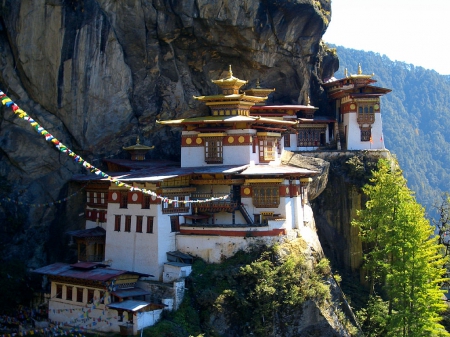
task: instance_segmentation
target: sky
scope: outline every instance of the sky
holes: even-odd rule
[[[427,69],[432,69],[443,75],[450,75],[450,0],[331,0],[332,12],[331,21],[323,38],[325,42],[348,48],[374,52],[385,55],[393,61],[400,61],[423,67]]]

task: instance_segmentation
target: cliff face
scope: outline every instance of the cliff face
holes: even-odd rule
[[[179,153],[176,131],[158,126],[154,120],[206,114],[207,110],[192,99],[193,95],[215,93],[210,79],[222,77],[231,63],[236,77],[249,80],[249,88],[260,78],[261,86],[276,87],[271,103],[302,103],[307,93],[316,107],[326,104],[320,83],[322,78],[330,77],[338,68],[337,58],[323,48],[320,41],[330,19],[330,0],[304,0],[290,1],[268,0],[225,1],[189,0],[184,1],[42,0],[33,1],[7,0],[1,4],[0,56],[0,89],[54,136],[88,161],[99,167],[102,156],[123,156],[122,147],[134,143],[138,134],[143,144],[157,146],[151,155],[156,158],[169,157],[176,158]],[[75,197],[64,203],[49,204],[69,195],[67,184],[73,174],[82,171],[79,166],[50,146],[24,122],[14,117],[9,109],[3,109],[0,131],[0,175],[7,183],[0,191],[0,198],[9,198],[12,202],[1,202],[0,212],[6,257],[21,257],[34,267],[63,257],[65,245],[59,240],[67,225],[79,221],[78,213],[82,212]],[[16,223],[19,230],[13,230],[8,221]],[[44,247],[42,242],[50,242],[51,250]],[[27,242],[26,246],[17,241]]]

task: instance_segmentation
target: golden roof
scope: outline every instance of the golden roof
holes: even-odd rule
[[[261,97],[265,97],[265,99],[267,99],[266,95],[267,96],[271,93],[275,91],[275,88],[271,89],[263,88],[262,89],[260,85],[259,78],[256,83],[256,87],[255,88],[251,88],[247,90],[243,91],[248,95],[251,95]]]
[[[355,74],[348,75],[347,71],[347,67],[345,70],[345,76],[346,78],[357,79],[369,79],[373,77],[374,75],[374,73],[373,73],[369,75],[363,74],[362,71],[361,65],[359,62],[358,67],[358,72],[359,73]]]
[[[294,125],[297,123],[293,121],[288,121],[280,119],[259,117],[260,116],[242,116],[238,115],[236,116],[208,116],[188,118],[183,119],[162,121],[157,121],[157,123],[165,125],[177,125],[195,123],[231,123],[242,122],[265,123],[270,123],[290,125]]]
[[[238,89],[248,82],[248,81],[241,80],[233,76],[231,65],[229,65],[228,77],[222,79],[216,80],[212,80],[212,82],[222,88],[233,88]]]
[[[135,150],[142,151],[146,151],[151,150],[156,146],[151,146],[151,147],[143,145],[140,144],[140,141],[138,136],[137,139],[136,144],[128,147],[123,147],[124,150],[131,151],[137,151]]]
[[[198,96],[193,96],[194,99],[205,102],[226,102],[226,104],[229,104],[235,101],[239,103],[243,101],[256,102],[262,102],[264,101],[268,98],[266,97],[248,96],[244,94],[232,94],[228,95],[218,94],[220,95]]]

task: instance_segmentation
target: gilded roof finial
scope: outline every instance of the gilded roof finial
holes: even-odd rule
[[[349,69],[345,68],[344,75],[346,77],[348,77],[348,70]]]
[[[311,102],[310,101],[310,97],[311,96],[307,95],[307,106],[308,106],[312,105],[310,104]]]
[[[138,137],[137,135],[136,145],[139,145],[140,143],[139,135]]]
[[[229,78],[233,77],[232,68],[230,64],[229,67],[229,74],[228,78]]]
[[[362,70],[360,62],[358,65],[358,75],[362,75]]]
[[[260,85],[260,81],[261,80],[257,79],[256,84],[256,88],[259,88],[257,89],[261,88]]]

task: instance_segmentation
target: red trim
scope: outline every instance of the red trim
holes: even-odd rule
[[[273,236],[277,236],[286,235],[286,229],[276,229],[265,231],[236,231],[238,230],[230,231],[221,230],[205,229],[199,230],[195,229],[191,229],[181,228],[180,230],[180,234],[187,235],[215,235],[219,236],[242,237],[250,237]]]

